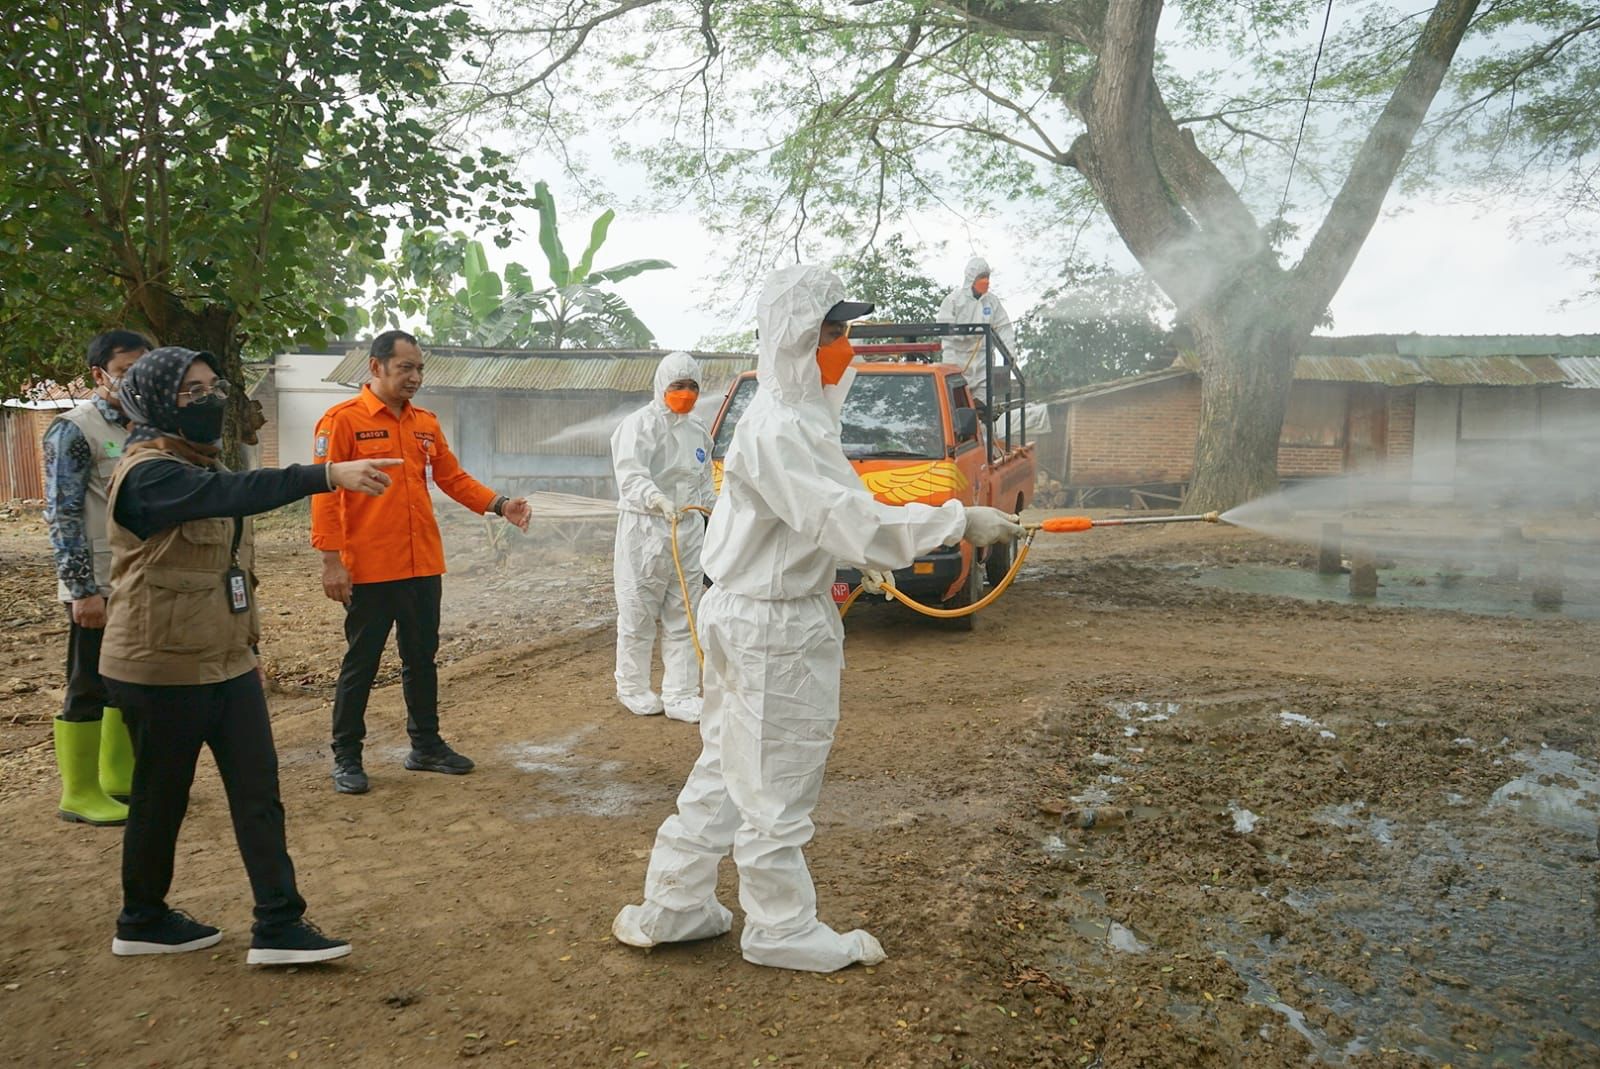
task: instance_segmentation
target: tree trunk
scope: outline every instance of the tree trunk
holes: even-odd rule
[[[1261,316],[1236,313],[1229,315],[1201,314],[1195,320],[1211,321],[1204,329],[1196,325],[1196,350],[1200,360],[1201,406],[1193,476],[1181,508],[1187,512],[1223,511],[1276,490],[1278,444],[1293,374],[1295,350],[1281,335],[1262,328]]]

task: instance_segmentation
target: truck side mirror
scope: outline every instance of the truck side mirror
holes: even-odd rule
[[[953,413],[954,432],[957,442],[976,438],[978,431],[978,415],[974,408],[965,407],[955,409]]]

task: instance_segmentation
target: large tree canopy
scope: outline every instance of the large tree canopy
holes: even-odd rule
[[[726,5],[697,0],[530,0],[510,6],[484,79],[466,102],[565,148],[598,111],[625,124],[621,137],[670,197],[699,196],[709,222],[738,234],[728,245],[732,270],[749,280],[771,262],[872,240],[906,210],[942,207],[958,213],[1029,212],[1040,241],[1071,245],[1071,225],[1092,202],[1171,302],[1201,356],[1203,411],[1191,505],[1223,507],[1270,489],[1294,356],[1338,290],[1408,160],[1475,180],[1535,172],[1584,203],[1575,175],[1595,158],[1593,104],[1596,17],[1580,3],[1440,0],[1417,12],[1381,3],[1344,4],[1329,40],[1318,40],[1326,4],[1313,0],[1194,0],[1165,13],[1159,0],[781,0]],[[1464,39],[1473,42],[1452,83],[1445,84]]]
[[[465,10],[450,1],[297,0],[58,3],[22,0],[10,6],[0,82],[0,131],[7,161],[0,182],[0,387],[34,376],[76,374],[87,333],[118,324],[143,328],[158,342],[216,351],[237,382],[241,349],[346,332],[345,314],[371,259],[381,258],[391,225],[429,226],[466,218],[476,227],[505,225],[519,193],[502,155],[452,152],[422,115],[439,101],[445,71],[473,30]]]

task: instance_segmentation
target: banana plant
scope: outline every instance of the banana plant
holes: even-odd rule
[[[372,318],[380,322],[421,315],[427,323],[428,340],[438,344],[555,349],[654,347],[654,335],[622,297],[602,287],[651,271],[674,267],[663,259],[639,259],[596,270],[592,265],[616,215],[608,208],[593,222],[587,247],[574,265],[560,239],[554,200],[545,182],[538,182],[534,200],[539,216],[538,241],[547,261],[550,286],[538,287],[526,266],[511,262],[501,274],[490,268],[483,244],[460,233],[444,235],[434,231],[409,232],[403,236],[399,265],[380,278],[379,308]]]

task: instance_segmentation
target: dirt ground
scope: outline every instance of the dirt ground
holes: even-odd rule
[[[250,901],[218,781],[205,758],[182,840],[172,903],[227,931],[213,953],[118,961],[108,951],[118,899],[119,833],[58,822],[48,719],[56,711],[65,620],[52,598],[47,547],[37,515],[12,511],[0,528],[0,1063],[31,1067],[328,1066],[817,1066],[1576,1066],[1600,1064],[1600,872],[1594,817],[1600,798],[1600,624],[1311,603],[1204,588],[1192,578],[1236,562],[1295,565],[1304,551],[1236,530],[1177,528],[1096,532],[1040,543],[1013,590],[963,635],[875,604],[850,615],[843,715],[809,853],[825,921],[874,931],[890,954],[886,964],[822,977],[757,968],[739,958],[736,880],[726,865],[721,895],[737,916],[734,935],[645,953],[610,940],[613,913],[639,896],[648,848],[699,748],[693,727],[626,714],[612,699],[608,537],[585,554],[530,540],[497,563],[475,521],[460,521],[446,591],[442,681],[446,735],[479,766],[465,779],[403,772],[403,711],[391,667],[369,713],[368,796],[333,795],[325,746],[331,683],[342,647],[338,608],[321,597],[299,518],[283,517],[263,537],[264,641],[292,848],[313,921],[356,944],[344,963],[279,972],[246,969]],[[1060,816],[1099,806],[1098,826],[1079,831]]]

